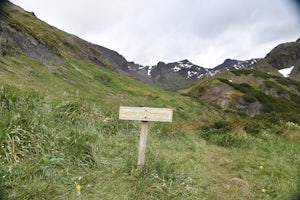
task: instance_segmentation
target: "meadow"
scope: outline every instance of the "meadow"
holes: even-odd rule
[[[137,166],[137,150],[140,127],[140,121],[123,121],[118,119],[117,112],[105,106],[98,105],[94,102],[75,94],[66,98],[50,98],[32,90],[25,91],[10,85],[2,85],[0,89],[0,110],[1,120],[0,125],[1,141],[1,199],[8,199],[292,199],[298,191],[299,185],[300,153],[299,136],[300,126],[294,123],[285,123],[283,128],[276,125],[271,128],[263,129],[257,134],[248,134],[242,128],[244,123],[242,119],[228,122],[218,121],[203,128],[197,128],[189,123],[191,115],[182,113],[176,114],[173,123],[150,122],[149,135],[147,145],[145,166],[140,170]],[[183,110],[189,108],[184,105]]]

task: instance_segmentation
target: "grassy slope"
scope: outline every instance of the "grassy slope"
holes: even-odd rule
[[[41,63],[26,58],[6,57],[1,59],[1,135],[1,167],[2,187],[9,199],[72,199],[76,198],[89,199],[159,199],[240,199],[288,199],[297,189],[297,175],[299,167],[299,126],[292,127],[286,126],[287,135],[275,135],[266,129],[258,136],[247,135],[237,142],[241,145],[216,146],[214,140],[222,139],[222,131],[212,136],[217,137],[206,142],[202,139],[203,132],[197,129],[204,124],[221,118],[221,113],[192,99],[144,85],[135,80],[103,68],[75,60],[68,61],[57,73],[52,73]],[[140,126],[139,122],[121,121],[117,119],[118,105],[168,107],[175,108],[174,123],[151,123],[146,158],[146,167],[141,171],[136,171],[136,160],[138,137]],[[82,185],[81,195],[77,195],[75,184]],[[267,193],[262,193],[261,188],[266,188]],[[257,169],[261,165],[265,166],[264,170]]]
[[[300,98],[299,94],[300,90],[300,82],[296,80],[288,78],[284,78],[276,75],[273,75],[259,71],[241,69],[243,70],[237,70],[225,72],[216,75],[198,83],[198,84],[181,92],[192,96],[201,98],[205,97],[208,101],[213,102],[217,99],[223,99],[224,97],[216,92],[220,85],[226,86],[229,90],[225,93],[230,105],[238,107],[235,99],[239,98],[243,101],[242,106],[248,105],[249,106],[254,103],[261,105],[260,112],[256,117],[259,121],[264,118],[268,120],[270,113],[277,116],[277,121],[291,121],[300,124],[300,105],[299,107]]]
[[[202,199],[289,199],[297,187],[297,176],[299,165],[299,145],[294,140],[300,138],[290,133],[299,131],[299,127],[288,127],[290,135],[277,136],[266,131],[258,137],[248,136],[241,142],[242,146],[236,147],[219,147],[202,139],[200,131],[188,132],[171,124],[151,123],[146,158],[146,167],[141,171],[136,170],[136,160],[139,126],[138,122],[119,121],[115,117],[102,113],[98,107],[89,106],[88,101],[72,100],[59,100],[53,101],[35,94],[29,94],[5,85],[1,90],[1,133],[1,165],[2,189],[6,192],[9,199],[73,199],[77,197],[83,199]],[[75,188],[76,184],[82,185],[81,195],[78,195]],[[268,193],[261,193],[262,188],[266,189]],[[264,166],[263,170],[258,169],[260,165]]]
[[[210,127],[200,131],[200,127],[222,119],[231,118],[228,114],[190,98],[145,85],[129,77],[66,55],[63,65],[46,66],[40,62],[29,59],[23,55],[0,57],[0,163],[0,196],[6,199],[289,199],[296,192],[300,165],[299,126],[292,123],[277,128],[286,130],[280,135],[272,133],[273,129],[263,129],[258,135],[250,135],[239,129],[244,120],[238,120],[230,131],[219,128]],[[150,123],[150,133],[147,145],[146,164],[142,171],[136,169],[137,146],[140,122],[118,121],[117,114],[119,105],[137,106],[170,107],[174,109],[174,123]],[[82,185],[80,196],[76,190],[78,184]],[[59,52],[64,52],[64,47],[59,47]],[[261,192],[262,187],[266,189],[266,193]],[[259,170],[261,164],[265,169]],[[58,36],[63,33],[54,32]],[[46,40],[51,43],[52,39]]]

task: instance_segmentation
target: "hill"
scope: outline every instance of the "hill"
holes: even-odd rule
[[[250,68],[246,68],[237,70],[232,70],[220,73],[214,76],[199,82],[198,84],[184,91],[188,95],[199,98],[206,102],[226,108],[236,110],[247,114],[253,116],[273,113],[277,116],[277,120],[292,121],[299,124],[300,114],[300,82],[298,78],[300,55],[300,44],[298,39],[297,41],[280,45],[276,47],[264,58]]]
[[[127,67],[137,65],[129,62],[115,51],[85,41],[75,36],[57,29],[40,20],[32,13],[23,10],[7,1],[0,4],[0,132],[0,199],[200,199],[290,199],[296,194],[298,188],[299,152],[299,125],[292,121],[274,123],[264,127],[256,126],[262,121],[247,116],[233,110],[225,110],[205,103],[197,98],[185,96],[143,83]],[[119,105],[130,106],[166,107],[174,110],[174,123],[150,123],[145,166],[139,170],[136,164],[138,137],[141,122],[133,121],[122,121],[117,118]]]

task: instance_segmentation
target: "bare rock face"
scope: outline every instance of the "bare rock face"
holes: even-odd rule
[[[248,102],[240,95],[233,95],[235,89],[228,85],[221,82],[208,86],[207,88],[200,88],[199,91],[199,95],[198,97],[202,100],[211,104],[219,106],[225,108],[227,108],[243,112],[251,116],[253,116],[259,113],[260,111],[261,105],[260,103],[256,101],[252,102]]]
[[[245,101],[244,98],[240,97],[238,98],[232,98],[232,101],[230,105],[229,104],[229,108],[240,111],[246,113],[251,116],[254,116],[260,113],[260,110],[262,105],[258,102],[257,101],[250,103]]]
[[[300,58],[300,43],[299,38],[296,42],[292,42],[281,44],[274,48],[271,52],[266,55],[265,60],[274,67],[278,69],[281,69],[289,67],[294,65]]]
[[[215,84],[210,86],[206,88],[200,88],[199,91],[199,98],[206,102],[223,107],[229,107],[230,99],[229,100],[230,96],[228,95],[232,90],[233,89],[229,86],[223,83],[217,83]]]
[[[300,81],[300,58],[295,62],[293,70],[291,72],[290,77],[292,78],[299,79]]]
[[[52,49],[36,40],[33,36],[30,35],[26,32],[17,30],[9,25],[6,21],[2,20],[0,20],[0,30],[1,34],[0,39],[0,51],[2,55],[4,55],[10,53],[17,53],[15,52],[23,53],[27,56],[33,59],[39,60],[45,63],[46,64],[59,64],[62,62],[60,57],[54,53]]]

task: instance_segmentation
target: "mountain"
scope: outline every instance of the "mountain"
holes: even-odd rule
[[[300,62],[299,58],[300,50],[300,39],[297,40],[297,41],[280,44],[274,48],[266,55],[264,59],[260,60],[261,61],[254,66],[251,66],[256,70],[261,71],[267,73],[276,75],[281,76],[287,76],[294,79],[299,80],[300,75],[299,74]]]
[[[299,39],[295,42],[281,44],[276,47],[267,54],[265,58],[260,60],[250,67],[241,69],[240,68],[221,72],[214,76],[200,81],[192,87],[182,92],[202,100],[203,101],[225,108],[243,112],[251,116],[262,115],[272,113],[276,113],[277,118],[294,121],[299,123],[300,115],[300,83],[299,76],[300,44]],[[226,66],[234,66],[237,61],[227,60],[218,68],[226,68]]]
[[[237,60],[231,59],[226,59],[223,63],[213,68],[216,71],[229,70],[238,69],[247,68],[259,62],[262,59],[252,59],[244,61]]]
[[[139,78],[141,81],[162,87],[163,88],[169,90],[174,90],[174,91],[192,86],[194,84],[198,81],[206,77],[212,76],[222,71],[226,70],[246,68],[251,66],[255,64],[262,59],[253,59],[242,61],[227,59],[223,63],[219,65],[214,68],[205,68],[192,63],[186,59],[180,61],[169,63],[160,62],[156,65],[152,66],[145,66],[137,65],[134,63],[129,63],[128,68],[132,75]]]
[[[257,70],[284,76],[280,70],[282,70],[290,68],[291,72],[289,77],[300,78],[299,69],[300,62],[299,59],[299,38],[296,42],[292,42],[281,44],[276,47],[269,53],[268,53],[264,59],[260,58],[245,60],[226,59],[223,63],[213,68],[206,68],[196,65],[185,59],[180,61],[169,63],[160,62],[156,65],[152,66],[144,66],[138,65],[132,62],[128,64],[128,71],[140,80],[146,83],[159,86],[165,89],[174,91],[191,86],[200,80],[206,77],[212,76],[225,70],[235,70],[255,67]]]
[[[265,58],[265,61],[271,65],[273,67],[277,69],[281,69],[293,66],[298,62],[300,61],[300,37],[297,41],[293,42],[289,42],[281,44],[277,46],[268,53]]]
[[[165,89],[170,90],[176,90],[190,86],[194,84],[198,79],[207,75],[211,72],[211,71],[200,66],[194,64],[187,60],[182,60],[177,62],[169,63],[160,62],[156,65],[152,66],[144,66],[136,65],[133,67],[129,65],[129,70],[132,71],[133,75],[136,74],[143,76],[140,80],[144,81],[147,80],[154,85],[159,86]]]

